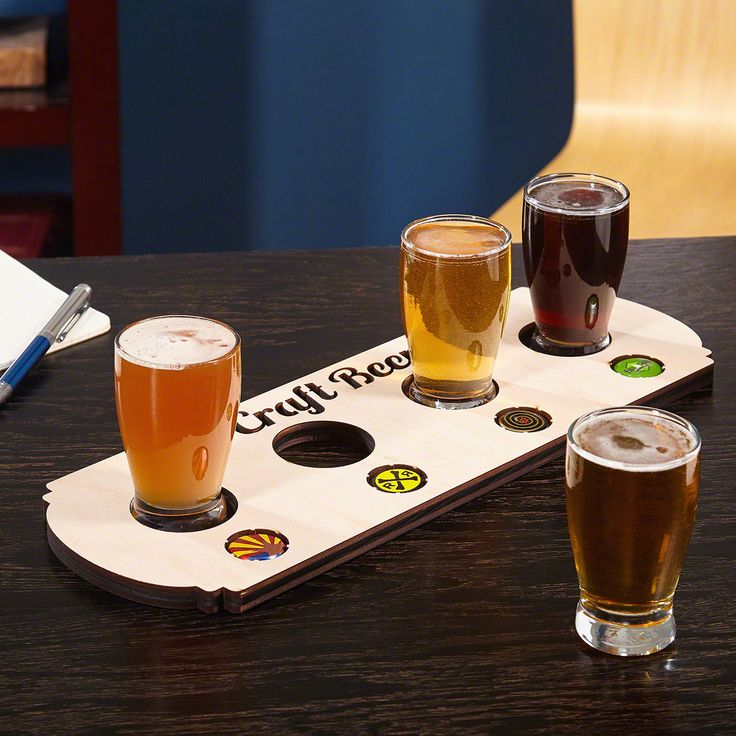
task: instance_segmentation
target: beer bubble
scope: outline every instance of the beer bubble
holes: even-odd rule
[[[586,304],[585,317],[585,324],[588,329],[592,329],[595,325],[598,319],[599,313],[599,298],[597,294],[592,294],[589,298]]]
[[[619,418],[615,415],[604,416],[592,419],[576,429],[574,438],[583,450],[591,453],[603,461],[622,462],[643,467],[669,463],[685,457],[693,448],[694,440],[685,430],[672,423],[664,423],[655,418],[627,415],[623,409]]]
[[[204,477],[206,473],[208,465],[208,449],[204,446],[199,446],[194,452],[192,462],[192,470],[196,479],[201,481]]]
[[[558,196],[560,201],[568,205],[575,207],[582,207],[593,208],[598,207],[603,203],[605,198],[602,192],[592,185],[589,187],[578,187],[562,191]]]
[[[226,415],[227,420],[230,421],[231,418],[233,413],[233,408],[232,404],[228,404]]]
[[[506,240],[506,233],[498,225],[485,222],[469,222],[458,220],[420,223],[412,227],[407,237],[414,247],[425,254],[449,257],[457,257],[477,255],[487,255],[501,250]]]
[[[478,340],[473,340],[467,349],[467,361],[468,369],[473,373],[477,371],[481,366],[483,350],[482,343]]]
[[[615,444],[622,449],[633,450],[642,450],[646,445],[642,441],[634,437],[619,435],[613,435],[612,439]]]
[[[583,216],[593,211],[611,208],[623,203],[625,198],[624,193],[614,186],[601,182],[582,183],[578,181],[558,180],[540,182],[531,188],[529,193],[535,204],[542,207],[565,210],[570,214],[578,214]]]
[[[182,369],[188,366],[221,358],[236,345],[237,337],[228,327],[215,321],[204,318],[184,316],[164,316],[150,319],[131,325],[118,338],[119,347],[125,354],[126,359],[159,368],[172,369]]]

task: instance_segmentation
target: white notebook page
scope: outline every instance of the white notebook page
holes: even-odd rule
[[[6,253],[0,251],[0,371],[9,366],[28,345],[60,306],[68,295],[45,280]],[[48,352],[53,352],[105,333],[110,330],[110,319],[104,314],[90,307],[62,343],[54,343]],[[94,303],[94,284],[90,284],[93,289],[92,299]]]

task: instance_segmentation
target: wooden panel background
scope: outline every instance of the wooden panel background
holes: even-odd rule
[[[631,190],[630,237],[637,238],[729,235],[736,232],[736,188],[722,184],[736,177],[736,66],[733,62],[733,50],[736,46],[736,4],[731,0],[573,0],[574,30],[575,101],[571,133],[562,151],[538,173],[590,171],[622,180]],[[515,239],[521,240],[521,189],[492,215],[511,229]]]

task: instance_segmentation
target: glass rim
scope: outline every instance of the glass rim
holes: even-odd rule
[[[511,246],[512,236],[510,231],[505,226],[498,222],[482,216],[463,214],[440,214],[419,218],[406,225],[401,232],[401,248],[408,252],[429,258],[456,261],[483,260],[491,256],[504,253]],[[420,225],[433,222],[452,222],[472,222],[486,225],[501,232],[504,237],[503,242],[481,253],[463,254],[440,253],[423,249],[408,240],[411,231]]]
[[[129,362],[148,368],[162,370],[182,370],[209,364],[214,364],[228,358],[240,348],[242,342],[239,334],[229,325],[217,319],[198,315],[184,314],[166,314],[143,318],[131,323],[122,328],[116,335],[114,339],[115,352]],[[170,319],[172,318],[183,318],[211,322],[222,326],[235,336],[235,344],[220,356],[207,360],[184,364],[176,364],[154,363],[130,354],[120,344],[120,338],[127,330],[142,323],[161,319]]]
[[[579,217],[596,216],[617,212],[629,204],[630,193],[625,184],[613,178],[590,172],[560,172],[540,175],[533,178],[525,185],[523,191],[524,203],[543,211],[552,213],[570,215]],[[542,203],[533,196],[533,189],[552,181],[568,179],[585,183],[604,183],[618,190],[623,196],[622,201],[608,206],[583,210],[563,207],[556,207]]]
[[[691,422],[676,414],[659,408],[636,405],[625,405],[594,410],[582,415],[571,423],[567,432],[567,446],[577,454],[585,459],[608,468],[633,472],[660,472],[685,465],[695,458],[701,450],[702,440],[700,432]],[[591,420],[612,413],[626,413],[634,415],[655,415],[686,430],[694,440],[694,445],[684,456],[662,463],[637,464],[608,459],[580,447],[574,436],[579,427]]]

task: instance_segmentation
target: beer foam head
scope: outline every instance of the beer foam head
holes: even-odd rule
[[[451,216],[441,216],[437,219],[429,218],[410,225],[404,230],[403,238],[410,248],[433,256],[448,257],[461,257],[486,255],[501,251],[510,241],[510,235],[501,225],[481,219],[451,219]],[[445,217],[449,219],[439,219]]]
[[[182,369],[192,365],[211,361],[224,356],[235,347],[237,340],[236,334],[223,324],[209,319],[191,316],[162,316],[141,321],[130,326],[120,334],[117,341],[126,358],[130,361],[157,368]]]
[[[562,212],[567,215],[588,216],[616,211],[625,205],[628,200],[628,192],[623,185],[615,181],[593,176],[560,175],[559,177],[541,177],[538,182],[531,182],[527,187],[525,194],[526,198],[533,206],[547,211]]]
[[[655,413],[642,413],[624,409],[619,412],[606,413],[582,422],[573,429],[573,441],[586,453],[593,456],[597,463],[614,467],[627,466],[627,469],[653,472],[677,466],[685,462],[698,443],[698,439],[683,426],[663,414]]]

